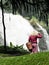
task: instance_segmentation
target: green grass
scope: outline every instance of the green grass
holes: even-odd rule
[[[49,52],[40,52],[42,53],[30,54],[19,56],[7,57],[0,57],[0,65],[49,65]]]

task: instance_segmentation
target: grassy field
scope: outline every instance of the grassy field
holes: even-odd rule
[[[2,57],[5,55],[5,56],[7,55],[3,54],[0,54],[0,65],[49,65],[49,52],[40,52],[42,53],[30,54],[20,56],[16,56],[8,57],[9,56],[6,57]]]

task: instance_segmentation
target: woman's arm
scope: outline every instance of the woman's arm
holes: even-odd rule
[[[37,38],[42,38],[42,34],[40,33],[38,33]]]

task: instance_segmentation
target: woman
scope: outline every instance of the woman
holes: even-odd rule
[[[38,51],[37,39],[38,38],[42,38],[42,34],[40,33],[38,33],[34,31],[33,34],[30,35],[28,41],[31,42],[32,46],[32,51],[33,53],[37,53]]]

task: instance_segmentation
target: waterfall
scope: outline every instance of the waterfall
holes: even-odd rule
[[[44,38],[48,49],[49,51],[49,36],[45,28],[44,28],[40,25],[37,23],[36,22],[37,25],[42,31],[44,35]]]
[[[10,13],[4,13],[4,19],[6,30],[6,41],[8,46],[9,46],[11,41],[15,47],[17,45],[22,45],[23,43],[24,47],[23,45],[24,49],[27,49],[26,44],[28,42],[28,38],[31,33],[35,30],[36,31],[31,25],[28,20],[27,20],[20,15],[14,15]],[[0,28],[0,29],[3,40],[4,39],[3,35],[3,31],[2,20],[2,14],[1,13],[2,13],[0,9]]]

